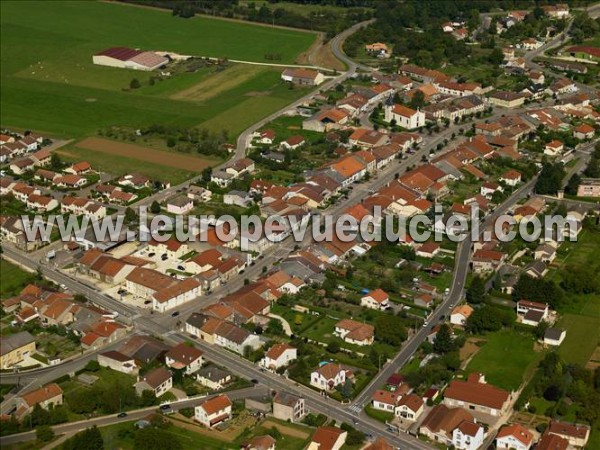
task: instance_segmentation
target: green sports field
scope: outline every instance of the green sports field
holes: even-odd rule
[[[218,75],[214,67],[204,67],[193,73],[181,73],[151,86],[147,83],[152,73],[92,65],[92,55],[108,47],[125,46],[159,51],[163,50],[198,56],[222,57],[262,62],[267,54],[279,53],[283,62],[291,62],[315,40],[315,34],[202,17],[187,19],[178,18],[165,11],[101,2],[82,1],[64,2],[3,1],[0,5],[1,11],[0,27],[2,125],[6,127],[27,128],[64,137],[81,137],[95,134],[98,129],[112,125],[136,127],[156,123],[190,127],[204,125],[218,131],[226,127],[233,137],[253,122],[287,104],[302,94],[302,90],[290,90],[278,80],[281,68],[244,65],[244,76],[233,65]],[[143,87],[131,91],[127,89],[132,78],[137,78]],[[220,77],[218,85],[228,87],[218,90],[210,80],[216,76]],[[205,83],[205,92],[216,91],[214,96],[197,94]],[[191,89],[197,95],[183,96],[177,94]]]

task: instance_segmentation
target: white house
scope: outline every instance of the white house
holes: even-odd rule
[[[414,110],[405,106],[397,104],[392,105],[386,105],[385,110],[385,121],[389,123],[393,121],[399,126],[408,129],[415,129],[425,125],[425,113],[418,110]]]
[[[484,436],[484,427],[480,424],[467,421],[463,421],[458,427],[453,430],[452,435],[452,443],[456,449],[471,450],[476,450],[483,444]]]
[[[172,388],[172,375],[170,371],[163,367],[159,367],[150,371],[142,377],[140,377],[135,385],[136,392],[141,395],[143,391],[148,390],[152,391],[157,398],[164,394]]]
[[[381,289],[376,289],[361,297],[361,306],[367,307],[373,309],[382,310],[386,309],[389,305],[389,296],[386,292]]]
[[[411,421],[415,421],[419,418],[422,413],[424,409],[424,402],[422,397],[413,393],[406,395],[402,396],[396,407],[394,412],[397,417]]]
[[[543,312],[543,319],[547,319],[549,312],[549,305],[546,303],[534,302],[525,300],[521,300],[517,302],[517,307],[516,311],[518,315],[523,315],[527,314],[530,310],[539,311]]]
[[[545,333],[543,340],[544,344],[554,346],[560,346],[564,340],[566,336],[566,330],[562,330],[555,328],[548,328]]]
[[[402,396],[402,394],[385,390],[378,390],[373,393],[371,401],[372,407],[375,409],[392,413],[394,412]]]
[[[274,371],[286,366],[291,362],[297,359],[297,349],[287,344],[278,343],[272,346],[265,354],[264,358],[261,359],[259,364],[263,367]]]
[[[453,309],[451,314],[450,319],[451,324],[455,325],[464,326],[467,320],[474,311],[470,305],[465,304],[457,306]]]
[[[517,171],[512,169],[502,175],[499,180],[505,184],[509,186],[513,187],[517,185],[521,182],[522,178],[522,174]]]
[[[550,156],[555,156],[559,155],[563,152],[564,148],[564,144],[560,141],[556,140],[552,140],[552,141],[546,144],[544,148],[544,154]]]
[[[232,403],[227,395],[222,394],[208,400],[200,405],[195,407],[195,412],[194,419],[206,427],[211,428],[220,423],[229,420],[232,415]]]
[[[499,184],[492,182],[487,181],[480,188],[480,194],[488,199],[492,197],[495,192],[502,192],[502,188]]]
[[[502,427],[499,431],[496,437],[496,449],[530,450],[533,441],[533,434],[526,428],[519,424],[510,424]]]
[[[167,202],[167,212],[178,215],[184,215],[190,213],[194,206],[193,200],[185,196],[179,196],[172,199]]]
[[[318,389],[328,391],[334,390],[336,386],[344,384],[346,380],[346,371],[340,364],[330,363],[325,363],[311,373],[311,377],[310,384]]]

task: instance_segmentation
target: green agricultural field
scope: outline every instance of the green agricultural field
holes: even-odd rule
[[[223,57],[263,62],[265,54],[281,53],[283,62],[291,62],[314,41],[315,35],[311,33],[201,17],[186,20],[174,17],[165,11],[99,2],[28,2],[8,1],[1,4],[1,78],[2,126],[34,129],[44,133],[77,138],[95,134],[100,129],[110,126],[139,127],[155,123],[185,127],[204,126],[216,131],[227,129],[232,139],[242,130],[257,120],[288,104],[307,91],[300,89],[291,89],[279,80],[280,68],[234,64],[222,71],[213,66],[200,68],[192,73],[174,70],[174,75],[150,85],[149,80],[153,73],[92,65],[92,54],[112,46],[129,46],[151,50],[167,50],[191,55]],[[130,90],[129,84],[134,77],[142,83],[140,89]]]
[[[474,356],[466,368],[466,373],[479,372],[484,374],[489,383],[508,390],[516,390],[533,371],[543,354],[534,352],[534,340],[532,336],[523,334],[510,330],[505,330],[485,335],[486,344]]]
[[[599,320],[594,317],[588,317],[580,315],[570,314],[565,314],[563,318],[558,323],[557,327],[567,331],[566,338],[559,348],[559,352],[563,359],[570,363],[575,363],[585,365],[596,348],[600,339],[600,327]]]

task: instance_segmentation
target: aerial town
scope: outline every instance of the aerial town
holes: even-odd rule
[[[262,450],[377,450],[477,449],[556,450],[600,449],[600,183],[600,2],[589,0],[186,0],[28,1],[1,1],[0,180],[0,443],[3,449]]]

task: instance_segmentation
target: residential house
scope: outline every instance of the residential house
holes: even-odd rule
[[[188,197],[193,200],[199,202],[205,202],[209,201],[212,197],[212,192],[209,190],[200,186],[190,185],[186,193]]]
[[[450,320],[451,324],[455,325],[464,326],[467,320],[474,311],[472,307],[468,304],[464,304],[455,307],[452,311],[450,315]]]
[[[241,450],[275,450],[276,446],[276,440],[269,435],[263,435],[254,437],[249,441],[241,445]]]
[[[340,364],[332,363],[324,363],[314,370],[311,374],[310,384],[318,389],[325,391],[330,391],[335,390],[336,386],[344,384],[346,381],[346,371]]]
[[[82,161],[72,165],[66,169],[65,168],[65,172],[70,174],[77,175],[82,175],[88,173],[92,170],[91,166],[88,162],[84,161]]]
[[[552,140],[552,141],[546,144],[544,148],[544,154],[553,157],[561,154],[564,150],[564,144],[560,141],[556,140]]]
[[[60,386],[55,383],[50,383],[38,389],[25,393],[10,400],[14,405],[16,418],[20,420],[27,415],[33,412],[35,406],[38,405],[45,410],[51,410],[54,406],[59,406],[63,404],[63,392]]]
[[[223,394],[214,397],[195,407],[194,419],[208,428],[211,428],[223,422],[231,419],[232,415],[232,403],[228,396]]]
[[[5,370],[20,364],[26,359],[24,358],[31,356],[36,350],[36,343],[34,338],[27,330],[10,335],[0,337],[0,369]]]
[[[562,330],[557,328],[548,328],[545,332],[543,338],[543,342],[545,345],[556,346],[560,346],[566,337],[566,330]]]
[[[317,428],[311,439],[311,440],[305,450],[340,450],[345,443],[347,436],[347,432],[335,427],[327,426]]]
[[[505,253],[493,250],[479,249],[474,252],[472,260],[472,268],[475,273],[481,273],[485,272],[494,271],[498,269],[505,261],[507,257]]]
[[[284,421],[297,422],[301,421],[306,413],[305,402],[304,398],[285,392],[278,392],[273,399],[273,416],[277,419]]]
[[[402,419],[414,422],[418,419],[423,412],[425,403],[421,397],[413,393],[409,394],[403,395],[398,402],[394,412],[396,416]]]
[[[581,424],[563,422],[555,420],[552,420],[547,429],[546,433],[557,436],[567,440],[571,446],[583,448],[587,445],[591,431],[589,426]]]
[[[101,367],[107,367],[113,370],[128,374],[133,374],[137,375],[138,369],[134,359],[120,352],[113,350],[112,350],[98,354],[97,359],[98,362]]]
[[[387,412],[394,414],[396,408],[402,396],[402,394],[395,392],[384,390],[376,390],[373,394],[371,400],[371,404],[373,408],[379,410]]]
[[[306,140],[303,136],[299,135],[293,135],[288,138],[280,143],[280,147],[289,150],[294,150],[306,144]]]
[[[226,386],[226,385],[232,381],[232,377],[230,373],[224,370],[218,368],[214,366],[207,366],[197,371],[195,375],[198,382],[204,386],[214,391],[219,390]]]
[[[557,435],[546,432],[541,436],[541,438],[536,445],[535,450],[566,450],[570,448],[569,441]]]
[[[151,370],[143,376],[138,378],[138,382],[134,385],[137,393],[140,395],[146,390],[151,390],[157,399],[172,388],[172,375],[170,371],[163,367],[158,367]]]
[[[363,296],[360,301],[361,306],[367,307],[372,309],[383,310],[389,307],[389,296],[386,292],[381,289],[376,289],[371,291]]]
[[[275,371],[290,364],[293,361],[297,360],[297,349],[285,343],[279,343],[274,345],[266,352],[264,357],[260,360],[259,365],[270,370]]]
[[[477,423],[463,421],[459,426],[454,429],[452,433],[452,441],[455,449],[476,450],[482,446],[484,438],[485,431],[483,426]]]
[[[167,212],[178,215],[184,215],[190,213],[194,206],[193,200],[186,196],[180,195],[182,196],[177,196],[167,201]]]
[[[585,123],[583,123],[574,129],[573,134],[574,137],[578,139],[583,140],[591,139],[594,137],[595,133],[595,129],[591,126]]]
[[[549,316],[549,305],[546,303],[534,302],[525,300],[521,300],[517,302],[516,309],[517,315],[526,315],[528,312],[533,311],[542,312],[542,318],[545,319]]]
[[[523,426],[515,423],[515,424],[506,425],[501,428],[496,436],[496,448],[501,449],[528,450],[531,448],[534,438],[532,432]]]
[[[186,343],[180,343],[168,351],[165,355],[165,362],[168,367],[177,370],[184,370],[185,374],[189,375],[195,372],[201,368],[204,362],[203,357],[203,352],[197,348],[191,345],[187,345]]]
[[[509,186],[513,187],[517,185],[522,181],[522,177],[521,173],[513,169],[511,169],[502,175],[499,180],[503,183]]]
[[[466,410],[462,408],[452,408],[448,407],[444,404],[438,404],[432,408],[419,427],[419,432],[432,441],[448,446],[458,444],[464,446],[467,441],[466,436],[463,440],[463,430],[470,436],[475,429],[465,428],[455,435],[454,432],[462,423],[477,425],[473,416]],[[469,439],[469,443],[475,441],[475,439]],[[479,444],[483,444],[483,438]]]
[[[336,323],[334,334],[342,338],[345,342],[361,346],[373,344],[374,339],[374,326],[366,324],[349,319],[344,319]]]
[[[425,242],[417,249],[416,254],[417,256],[425,258],[433,258],[438,255],[441,250],[440,245],[435,242],[431,241],[432,242]]]

